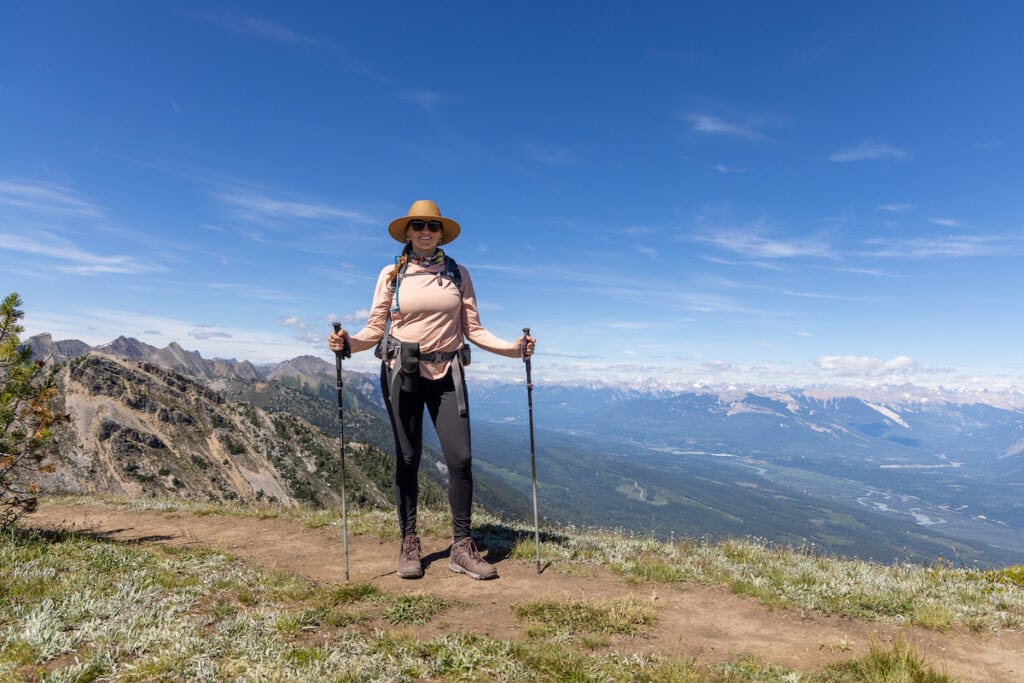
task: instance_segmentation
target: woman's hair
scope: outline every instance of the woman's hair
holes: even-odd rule
[[[388,274],[388,282],[389,284],[393,283],[398,274],[408,261],[409,257],[412,252],[412,244],[410,240],[406,244],[396,262],[394,269]]]

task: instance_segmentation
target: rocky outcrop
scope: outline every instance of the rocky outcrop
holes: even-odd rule
[[[55,469],[40,481],[43,492],[52,492],[164,497],[171,496],[204,501],[274,501],[284,504],[306,501],[324,505],[341,503],[337,440],[299,417],[286,413],[268,413],[248,403],[230,401],[200,382],[146,360],[134,360],[92,352],[73,359],[58,368],[57,378],[61,389],[62,411],[71,418],[54,433],[54,454],[47,460]],[[388,506],[386,495],[357,467],[347,469],[350,500]],[[387,457],[358,443],[349,446],[363,461]]]

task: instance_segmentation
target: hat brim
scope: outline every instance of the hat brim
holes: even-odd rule
[[[454,220],[434,215],[407,215],[390,222],[388,229],[390,235],[397,241],[403,244],[407,243],[406,228],[409,221],[413,220],[436,221],[440,221],[442,224],[441,238],[438,243],[440,246],[451,242],[458,237],[461,231],[460,225]]]

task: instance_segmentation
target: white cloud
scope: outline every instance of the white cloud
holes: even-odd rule
[[[725,121],[717,117],[703,114],[695,114],[687,117],[692,125],[692,130],[715,135],[722,135],[752,141],[758,141],[767,140],[766,136],[752,127],[739,125]]]
[[[365,309],[359,309],[345,315],[343,320],[347,322],[358,323],[365,323],[369,316],[371,310],[363,308]]]
[[[892,159],[901,160],[906,160],[911,157],[910,153],[901,148],[886,144],[870,142],[863,142],[855,146],[829,155],[828,160],[835,162],[843,162]]]
[[[656,249],[648,247],[638,245],[634,247],[636,251],[645,256],[654,260],[660,260],[660,253]]]
[[[138,261],[133,256],[121,255],[106,256],[84,251],[70,241],[48,233],[39,233],[35,236],[19,235],[0,233],[0,249],[49,258],[63,263],[53,267],[57,270],[70,274],[89,276],[104,274],[126,274],[130,275],[166,271],[167,267],[157,264],[151,264]]]
[[[849,300],[849,297],[844,297],[814,292],[806,292],[790,290],[783,290],[781,294],[796,298],[801,298],[827,300],[837,300],[835,301]]]
[[[192,330],[189,332],[189,336],[198,340],[221,339],[231,339],[232,335],[226,332],[202,330]]]
[[[275,22],[247,16],[204,13],[196,15],[201,19],[220,26],[225,29],[237,33],[265,40],[287,44],[301,44],[317,45],[321,42],[306,35]]]
[[[206,286],[213,290],[229,292],[243,298],[260,300],[275,301],[291,300],[297,298],[292,294],[287,292],[238,283],[210,283]]]
[[[953,228],[963,228],[964,226],[958,221],[954,219],[948,218],[933,218],[928,221],[936,225]]]
[[[93,217],[100,217],[103,213],[97,206],[77,196],[72,190],[55,184],[37,181],[17,182],[0,180],[0,204],[42,215]]]
[[[902,203],[890,203],[877,207],[878,210],[899,214],[905,213],[914,207],[912,204]]]
[[[698,240],[742,255],[749,258],[763,258],[774,259],[803,257],[820,258],[832,258],[834,255],[830,246],[819,238],[813,237],[798,239],[779,239],[766,235],[762,228],[756,226],[752,228],[727,228],[713,229],[698,237]]]
[[[296,316],[282,316],[274,320],[279,325],[293,328],[304,331],[310,329],[310,325],[306,323]]]
[[[867,255],[879,258],[899,258],[920,259],[943,258],[962,258],[1016,253],[1020,252],[1023,240],[1019,238],[992,236],[964,235],[954,235],[940,238],[922,238],[886,240],[882,239],[869,240],[865,243],[878,246]]]
[[[342,219],[369,224],[374,224],[380,222],[360,212],[321,203],[290,200],[271,197],[251,191],[241,190],[232,192],[218,192],[215,197],[233,209],[237,216],[246,220],[258,221],[265,218],[284,219],[307,219],[311,220],[334,219]]]
[[[883,378],[894,375],[902,375],[921,371],[919,363],[909,356],[898,356],[888,361],[866,356],[822,356],[815,361],[815,365],[821,370],[831,375],[842,377],[873,379]]]

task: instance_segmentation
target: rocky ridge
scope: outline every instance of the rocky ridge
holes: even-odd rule
[[[277,502],[288,506],[300,500],[328,506],[341,502],[338,441],[304,419],[286,412],[269,412],[245,402],[229,400],[200,381],[157,365],[153,360],[177,358],[180,363],[196,359],[190,354],[147,352],[148,361],[109,354],[131,350],[131,345],[117,343],[70,359],[56,369],[65,414],[71,419],[55,433],[51,463],[56,469],[40,482],[43,491],[151,497],[171,496],[202,501]],[[386,481],[354,466],[347,471],[350,500],[386,506]],[[347,443],[347,450],[362,463],[386,470],[387,456],[364,443]],[[190,367],[201,376],[223,376],[225,365],[193,363]]]

